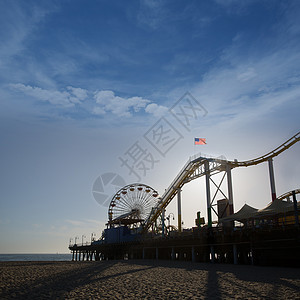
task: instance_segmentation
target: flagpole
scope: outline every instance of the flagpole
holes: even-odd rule
[[[194,156],[196,155],[195,151],[195,147],[198,145],[206,145],[206,138],[194,138]]]
[[[193,138],[194,150],[194,157],[195,155],[195,138]]]

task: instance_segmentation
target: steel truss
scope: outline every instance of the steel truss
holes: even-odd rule
[[[232,161],[228,161],[223,158],[209,158],[200,156],[192,157],[189,159],[170,185],[151,212],[143,227],[143,232],[147,231],[162,213],[177,194],[178,208],[178,230],[181,231],[181,190],[184,185],[185,184],[200,177],[205,176],[206,180],[206,193],[208,220],[208,226],[212,226],[211,210],[217,213],[213,206],[215,205],[217,193],[221,193],[228,202],[231,215],[233,212],[233,194],[231,174],[231,169],[238,167],[246,167],[256,165],[268,161],[269,166],[272,200],[276,198],[274,174],[272,160],[278,155],[289,148],[300,140],[300,131],[292,137],[284,143],[272,151],[264,155],[254,159],[240,162],[236,160]],[[221,172],[225,172],[224,173],[222,178],[218,185],[212,178],[212,176]],[[212,198],[210,185],[211,181],[217,189]],[[221,187],[226,176],[227,178],[227,189],[226,193]]]

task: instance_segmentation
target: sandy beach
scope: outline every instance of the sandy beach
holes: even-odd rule
[[[185,262],[129,260],[129,261],[71,262],[0,262],[0,299],[300,299],[300,270],[291,268],[267,267],[195,263]]]

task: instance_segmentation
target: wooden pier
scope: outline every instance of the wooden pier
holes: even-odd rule
[[[93,260],[130,259],[153,259],[176,260],[189,260],[195,262],[229,263],[236,264],[269,265],[300,267],[300,259],[299,255],[300,247],[300,230],[299,226],[291,225],[286,226],[268,226],[257,228],[238,228],[223,230],[219,228],[197,228],[168,236],[156,236],[146,235],[137,237],[136,241],[117,243],[103,243],[84,245],[70,245],[69,249],[72,251],[72,261]]]

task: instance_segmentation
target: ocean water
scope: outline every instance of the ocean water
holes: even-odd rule
[[[0,261],[71,261],[72,257],[72,254],[0,254]]]

